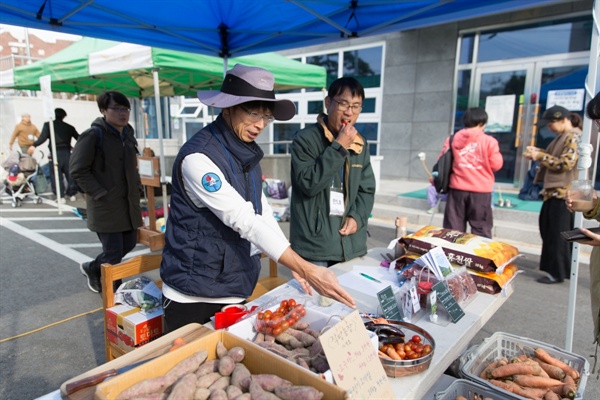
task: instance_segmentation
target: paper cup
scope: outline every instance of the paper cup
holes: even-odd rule
[[[569,190],[569,194],[572,201],[572,210],[585,212],[590,210],[594,208],[593,199],[593,191],[594,193],[593,182],[590,180],[576,180],[571,183],[571,186]]]

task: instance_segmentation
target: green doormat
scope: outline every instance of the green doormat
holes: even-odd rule
[[[498,207],[497,205],[499,201],[499,196],[497,192],[493,192],[493,202],[496,208],[500,208],[513,210],[539,213],[542,205],[542,201],[528,201],[519,199],[517,194],[507,193],[503,193],[502,197],[504,201],[510,200],[511,206],[510,208],[506,207]],[[422,189],[420,190],[398,194],[398,196],[405,197],[421,199],[426,199],[426,189]]]

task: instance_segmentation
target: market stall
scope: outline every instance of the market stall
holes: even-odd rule
[[[494,295],[478,292],[475,299],[464,308],[464,316],[456,323],[450,323],[445,326],[433,323],[423,318],[415,323],[435,338],[435,350],[431,364],[427,370],[415,375],[388,379],[396,398],[421,398],[441,379],[444,372],[447,368],[463,351],[475,335],[504,303],[512,293],[514,287],[510,284],[505,287],[502,293]],[[167,351],[173,338],[165,336],[124,356],[90,371],[63,384],[61,388],[64,396],[67,383],[80,379],[89,375],[125,365],[129,362],[135,362],[148,356],[148,351],[152,348],[156,351]],[[383,248],[374,248],[369,251],[367,255],[332,267],[338,276],[351,272],[356,268],[379,268],[380,264],[385,260],[384,255],[391,250]],[[303,298],[298,286],[293,281],[268,293],[248,305],[263,304],[282,297],[290,297]],[[337,303],[327,308],[320,306],[317,301],[305,298],[307,308],[311,308],[324,313],[337,314],[347,314],[351,310]],[[89,388],[69,397],[71,398],[92,398],[94,391]],[[46,398],[61,398],[60,390],[49,394]],[[362,299],[358,304],[368,300]],[[207,325],[212,328],[211,324]]]

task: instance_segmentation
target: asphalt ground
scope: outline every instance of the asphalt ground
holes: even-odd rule
[[[12,208],[10,202],[0,205],[0,399],[33,399],[58,389],[63,382],[105,362],[102,305],[100,295],[90,291],[79,269],[79,264],[94,257],[101,249],[96,235],[88,231],[85,222],[69,211],[58,214],[55,203],[46,201],[39,205],[26,202],[19,208]],[[537,257],[533,255],[516,261],[523,272],[515,280],[515,290],[507,302],[478,333],[472,343],[477,344],[496,332],[505,332],[547,343],[561,348],[565,348],[569,284],[541,285],[534,280],[540,276]],[[589,271],[587,265],[581,265],[578,286],[572,352],[588,359],[591,368],[595,348],[593,344],[589,294]],[[391,227],[372,224],[369,228],[368,248],[386,247],[395,235]],[[583,399],[600,399],[600,385],[595,376],[589,375]],[[150,251],[140,244],[132,253],[138,254]],[[280,267],[280,276],[290,276],[287,269]],[[282,229],[287,233],[289,224],[281,223]],[[268,274],[268,265],[264,263],[263,273]]]

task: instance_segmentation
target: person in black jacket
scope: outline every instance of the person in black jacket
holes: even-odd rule
[[[95,292],[101,292],[100,267],[102,263],[118,264],[126,254],[134,248],[137,242],[137,230],[142,224],[140,201],[141,180],[137,168],[137,160],[138,150],[133,128],[129,123],[130,102],[121,92],[109,91],[101,94],[97,100],[99,109],[103,116],[94,120],[91,127],[82,133],[74,148],[70,162],[70,174],[86,195],[87,215],[87,224],[89,229],[97,234],[102,244],[102,252],[92,261],[83,263],[80,267],[82,274],[86,276],[89,289]]]
[[[76,200],[75,196],[78,190],[77,186],[70,177],[69,170],[69,165],[72,147],[71,144],[72,139],[78,140],[79,135],[75,128],[71,125],[63,121],[67,114],[65,110],[61,108],[55,108],[55,119],[53,123],[56,142],[56,151],[58,175],[59,175],[60,195],[61,201],[65,203],[65,194],[72,201]],[[51,140],[49,124],[47,121],[43,127],[41,134],[33,144],[28,148],[28,154],[32,155],[36,148],[48,140],[51,149]],[[51,164],[50,171],[52,193],[57,196],[56,183],[53,164]],[[67,187],[65,191],[65,180],[67,183]],[[49,159],[52,160],[50,155]]]

